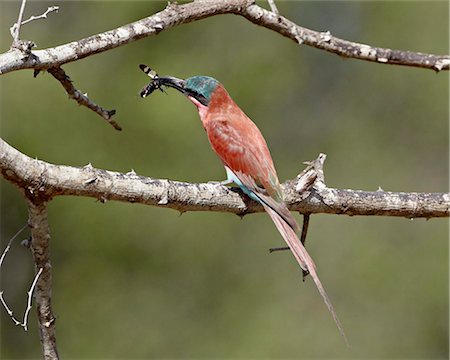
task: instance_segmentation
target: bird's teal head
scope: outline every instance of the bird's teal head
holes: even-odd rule
[[[205,76],[195,76],[189,78],[185,80],[185,84],[184,89],[187,94],[185,95],[191,96],[202,103],[202,104],[207,106],[211,100],[211,96],[219,84],[217,80],[211,77]]]
[[[217,80],[211,77],[205,76],[197,76],[191,77],[185,80],[180,79],[170,76],[159,77],[155,72],[145,65],[140,65],[141,69],[153,79],[140,93],[141,97],[145,97],[151,94],[154,90],[159,89],[163,91],[163,86],[171,87],[181,92],[185,95],[196,100],[204,106],[208,106],[211,100],[212,95],[219,84]]]

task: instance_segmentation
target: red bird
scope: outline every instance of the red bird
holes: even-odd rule
[[[197,108],[203,125],[212,148],[223,162],[227,175],[227,181],[221,183],[236,183],[248,196],[262,205],[273,221],[301,268],[311,275],[318,289],[340,332],[348,345],[346,336],[332,305],[318,276],[314,262],[299,239],[300,227],[288,209],[283,199],[283,194],[273,162],[266,141],[257,127],[253,122],[236,104],[222,85],[216,79],[205,76],[196,76],[183,80],[169,76],[165,77],[159,77],[148,67],[144,65],[139,65],[143,71],[152,77],[153,81],[142,90],[141,97],[146,97],[156,89],[163,91],[163,86],[173,87],[188,97]]]

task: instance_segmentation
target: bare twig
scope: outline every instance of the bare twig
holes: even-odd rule
[[[43,271],[43,268],[40,268],[38,272],[37,272],[30,288],[28,292],[27,308],[24,314],[23,321],[21,325],[23,326],[25,331],[29,330],[28,329],[27,322],[28,324],[28,317],[29,313],[32,308],[32,296],[36,285],[39,278]]]
[[[28,320],[29,312],[31,311],[32,307],[32,296],[39,277],[42,273],[43,269],[41,267],[35,276],[35,277],[28,292],[27,291],[28,296],[27,301],[27,307],[24,313],[23,321],[21,322],[14,317],[12,310],[10,310],[3,296],[4,291],[0,291],[0,300],[7,312],[10,317],[15,324],[15,325],[19,325],[23,327],[26,332],[28,329]]]
[[[112,117],[116,112],[116,110],[107,110],[91,101],[86,93],[82,93],[74,87],[71,79],[70,78],[61,67],[52,67],[47,70],[52,76],[60,82],[66,91],[69,96],[69,98],[75,100],[79,104],[87,107],[92,110],[99,115],[104,119],[112,126],[117,130],[123,130],[120,126]]]
[[[3,296],[4,291],[0,291],[0,300],[2,304],[6,310],[10,318],[11,318],[15,325],[21,325],[21,322],[14,317],[12,310],[10,310]]]
[[[22,0],[21,7],[20,7],[18,19],[16,24],[15,24],[10,28],[10,32],[13,38],[13,44],[16,44],[19,40],[20,33],[20,29],[22,22],[24,11],[26,3],[26,0]]]
[[[59,6],[51,6],[47,8],[47,9],[43,14],[36,16],[32,16],[26,20],[20,21],[20,25],[24,25],[35,20],[46,19],[48,14],[52,12],[58,12],[59,8]],[[19,21],[13,25],[10,29],[10,33],[17,42],[19,39],[19,30],[17,30],[21,27],[19,26]],[[23,6],[26,1],[27,0],[25,0],[22,3]],[[16,37],[16,33],[17,35],[17,40]],[[22,11],[22,6],[21,8]]]
[[[80,168],[52,164],[31,158],[21,153],[0,139],[0,171],[5,178],[20,188],[27,197],[48,200],[59,195],[71,195],[92,197],[101,201],[112,200],[150,205],[175,209],[182,212],[189,211],[213,211],[228,212],[240,215],[264,211],[261,205],[245,196],[237,189],[211,184],[191,184],[182,182],[148,178],[131,173],[126,174],[98,169],[88,166]],[[450,193],[410,193],[379,191],[368,192],[357,190],[345,190],[329,188],[321,182],[315,181],[307,198],[296,191],[296,179],[283,183],[284,197],[290,210],[308,214],[321,213],[355,215],[378,215],[417,218],[450,217]]]
[[[2,254],[0,258],[0,270],[6,255],[10,249],[12,242],[28,227],[28,223],[26,223],[23,227],[18,230],[15,234],[9,241]]]
[[[22,24],[23,25],[33,21],[43,19],[47,19],[47,15],[52,12],[58,12],[59,8],[59,6],[51,6],[47,8],[47,9],[43,14],[36,16],[32,16],[26,20],[23,21]]]
[[[28,226],[28,224],[25,224],[22,228],[18,230],[14,236],[10,239],[2,254],[0,258],[0,269],[7,254],[10,249],[12,243]],[[15,324],[16,325],[20,325],[21,323],[14,316],[12,311],[8,306],[3,296],[4,290],[0,291],[0,300],[5,309],[12,320]]]
[[[253,0],[232,0],[210,1],[206,0],[193,2],[181,5],[171,4],[164,10],[151,16],[127,25],[77,41],[52,48],[33,51],[34,57],[24,59],[20,52],[10,51],[0,55],[0,74],[21,69],[46,69],[54,67],[121,46],[128,43],[142,38],[156,35],[162,31],[184,24],[221,14],[236,14],[244,17],[255,24],[274,30],[281,35],[289,38],[297,43],[311,46],[346,57],[357,59],[377,62],[381,64],[389,64],[420,67],[435,70],[449,70],[450,64],[450,57],[446,55],[437,55],[375,47],[364,44],[347,41],[333,36],[328,32],[318,32],[300,26],[282,16],[266,10],[255,4]]]
[[[306,239],[309,225],[310,215],[311,214],[303,214],[303,222],[301,235],[300,240],[304,246],[306,243]]]
[[[23,321],[21,322],[14,317],[13,312],[8,306],[5,299],[3,295],[4,291],[0,291],[0,300],[5,309],[12,320],[16,325],[21,325],[26,332],[28,329],[28,316],[30,311],[32,307],[32,295],[38,279],[41,274],[43,269],[41,268],[37,273],[28,292],[27,308],[24,313]],[[9,241],[0,259],[0,269],[6,256],[14,239],[18,237],[22,231],[28,227],[28,223],[16,232],[16,233]]]
[[[268,2],[272,12],[278,15],[279,15],[279,11],[276,5],[274,0],[268,0]]]

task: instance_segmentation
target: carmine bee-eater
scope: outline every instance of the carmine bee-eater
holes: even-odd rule
[[[227,174],[227,181],[221,183],[236,183],[245,194],[262,205],[273,221],[301,268],[311,275],[342,336],[348,344],[344,331],[321,282],[317,274],[316,267],[314,262],[299,239],[300,227],[288,209],[283,199],[283,195],[279,180],[266,141],[255,124],[236,104],[222,85],[216,79],[206,76],[195,76],[184,80],[169,76],[160,77],[146,65],[140,65],[141,69],[153,79],[140,93],[141,97],[145,97],[151,94],[156,89],[163,91],[163,86],[171,87],[181,92],[197,107],[201,121],[206,132],[211,146],[223,163]]]

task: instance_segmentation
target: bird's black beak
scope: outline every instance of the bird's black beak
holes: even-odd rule
[[[185,87],[185,81],[171,76],[167,76],[165,77],[159,77],[158,80],[160,84],[161,85],[174,88],[184,94],[186,94]]]
[[[184,80],[169,76],[166,77],[155,77],[149,84],[144,87],[140,93],[140,96],[144,98],[148,96],[152,93],[157,89],[164,91],[163,86],[171,87],[185,94],[184,88],[185,84]]]
[[[171,87],[179,91],[186,96],[194,98],[202,104],[206,106],[208,105],[208,100],[201,94],[189,89],[186,89],[186,84],[185,80],[180,79],[171,76],[167,76],[159,77],[154,70],[144,64],[138,65],[142,71],[152,78],[152,81],[141,90],[140,95],[143,98],[147,97],[156,90],[158,89],[164,93],[164,86]]]

